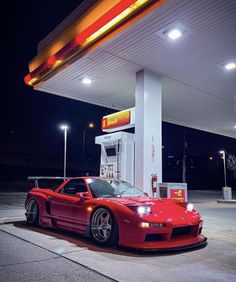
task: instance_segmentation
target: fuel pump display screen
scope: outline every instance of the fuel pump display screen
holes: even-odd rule
[[[116,148],[114,147],[109,147],[111,148],[106,148],[106,153],[108,157],[112,156],[116,156]]]

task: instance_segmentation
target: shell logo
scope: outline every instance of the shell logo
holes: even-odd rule
[[[130,110],[126,110],[128,111],[123,111],[119,112],[103,117],[102,122],[102,130],[107,129],[114,128],[129,124],[130,122]]]
[[[170,192],[170,197],[177,200],[181,200],[184,201],[185,199],[185,190],[183,189],[171,189]]]
[[[181,189],[175,192],[175,193],[178,197],[182,197],[183,192],[182,191]]]

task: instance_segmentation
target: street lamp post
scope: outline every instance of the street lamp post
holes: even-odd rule
[[[60,126],[60,129],[64,131],[64,171],[63,175],[65,179],[66,177],[66,167],[67,151],[67,132],[69,127],[65,124],[64,124]]]
[[[94,128],[94,123],[90,122],[87,126],[88,127],[84,128],[83,132],[83,136],[82,151],[82,155],[83,169],[83,173],[84,171],[84,167],[85,153],[85,149],[86,133],[86,129],[89,128]]]
[[[221,149],[220,154],[222,154],[224,167],[224,181],[225,187],[227,187],[226,174],[226,161],[225,157],[226,155],[224,150],[222,150]]]
[[[222,188],[223,194],[223,199],[226,200],[232,200],[232,191],[231,187],[229,187],[227,186],[226,173],[226,152],[223,150],[222,150],[218,153],[222,154],[223,161],[224,167],[224,185],[226,185]]]
[[[82,156],[83,168],[84,166],[84,160],[85,146],[85,142],[86,128],[83,130],[83,137],[82,152]]]

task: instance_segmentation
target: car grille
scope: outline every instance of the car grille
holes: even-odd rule
[[[188,235],[191,231],[191,226],[183,226],[185,227],[180,227],[174,228],[172,232],[172,236]]]
[[[145,237],[145,242],[162,241],[160,240],[162,240],[162,236],[159,234],[147,234]]]

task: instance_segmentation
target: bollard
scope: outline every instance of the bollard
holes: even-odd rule
[[[224,200],[232,200],[232,189],[229,187],[224,187],[222,188],[223,196]]]

